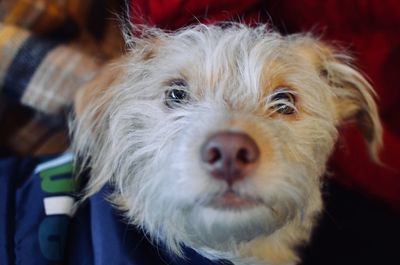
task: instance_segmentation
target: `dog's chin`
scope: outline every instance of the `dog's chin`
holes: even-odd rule
[[[239,244],[250,241],[260,236],[266,236],[271,234],[282,226],[284,222],[281,218],[277,216],[273,209],[264,204],[260,199],[247,197],[243,197],[232,191],[229,191],[222,194],[215,196],[206,203],[194,207],[187,216],[186,228],[190,233],[190,240],[194,248],[210,248],[221,251],[235,251]]]

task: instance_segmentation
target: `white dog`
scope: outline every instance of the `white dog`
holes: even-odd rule
[[[181,246],[185,245],[212,259],[225,258],[237,264],[295,264],[300,261],[295,248],[308,241],[316,218],[322,209],[320,188],[327,161],[333,149],[341,124],[351,120],[356,122],[366,139],[372,157],[377,159],[377,152],[381,144],[381,128],[371,86],[349,63],[349,58],[309,35],[282,36],[262,26],[253,28],[239,24],[222,25],[200,25],[171,33],[155,29],[145,29],[144,36],[128,40],[131,46],[129,55],[108,67],[90,84],[78,94],[76,101],[77,117],[73,125],[74,148],[82,161],[81,168],[91,167],[91,176],[87,190],[87,197],[96,192],[108,182],[115,186],[114,202],[123,209],[131,223],[145,230],[153,240],[161,241],[172,251],[181,256]]]

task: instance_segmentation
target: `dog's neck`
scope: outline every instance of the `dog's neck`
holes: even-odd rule
[[[204,250],[200,251],[203,255],[213,259],[228,259],[236,265],[295,265],[299,263],[300,259],[296,244],[300,244],[309,242],[314,220],[316,221],[318,214],[318,210],[321,206],[322,203],[320,198],[316,198],[315,208],[311,208],[306,212],[292,220],[275,232],[269,235],[261,235],[251,241],[240,243],[234,253],[219,253],[214,250]],[[309,218],[302,218],[303,214],[309,216]]]
[[[248,257],[254,257],[261,262],[259,264],[270,265],[294,265],[299,262],[299,258],[296,252],[285,244],[279,236],[261,236],[249,242],[242,244],[239,249],[240,255]]]
[[[284,235],[282,239],[282,233],[289,237],[288,231],[277,231],[273,235],[267,236],[260,236],[248,242],[242,243],[238,246],[236,253],[219,252],[212,249],[202,249],[197,251],[202,255],[214,260],[219,259],[227,259],[236,265],[296,265],[300,260],[296,252],[293,248],[289,248],[287,242],[286,244]],[[281,230],[287,230],[286,228]]]

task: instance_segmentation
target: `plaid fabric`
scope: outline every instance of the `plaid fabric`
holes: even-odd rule
[[[0,88],[5,95],[26,105],[36,110],[50,114],[58,114],[71,102],[76,91],[80,86],[92,78],[97,71],[98,65],[95,59],[78,50],[71,45],[64,44],[64,40],[38,36],[14,27],[0,24],[0,56],[6,59],[0,63]]]
[[[8,26],[0,23],[0,60],[1,58],[0,67],[0,89],[3,85],[6,75],[8,69],[13,60],[22,44],[24,43],[29,36],[29,33],[25,30],[12,26]]]
[[[11,97],[16,100],[19,100],[23,94],[25,89],[36,69],[37,69],[47,52],[55,47],[58,43],[52,40],[45,41],[41,38],[34,35],[30,35],[21,45],[16,53],[9,66],[6,70],[5,77],[3,83],[3,89],[5,94]]]
[[[33,155],[38,154],[43,154],[58,153],[63,151],[68,147],[68,143],[66,135],[66,129],[65,120],[58,117],[50,117],[36,112],[33,117],[26,123],[13,135],[7,140],[8,147],[12,147],[13,151],[23,155],[28,154]]]
[[[67,15],[64,6],[67,1],[57,1],[35,0],[21,0],[17,1],[9,0],[3,0],[0,6],[1,11],[0,18],[4,23],[16,25],[20,27],[32,29],[39,31],[45,31],[58,25],[64,21]]]
[[[97,73],[98,66],[93,58],[69,46],[61,45],[49,52],[37,68],[24,93],[21,99],[22,103],[45,113],[56,114],[60,113],[64,108],[70,104],[76,91],[83,84],[90,80]]]
[[[67,142],[65,120],[65,115],[73,99],[75,93],[84,83],[93,78],[105,58],[101,41],[89,38],[87,34],[83,34],[71,39],[70,28],[78,26],[82,34],[89,27],[88,21],[94,9],[105,9],[105,2],[117,2],[112,0],[93,2],[89,0],[0,0],[0,95],[3,99],[0,114],[0,121],[14,129],[11,134],[8,130],[0,135],[7,135],[7,139],[0,139],[0,145],[20,154],[52,153],[62,151],[66,146]],[[15,103],[29,107],[32,113],[31,118],[18,120],[22,115],[17,115],[12,111],[7,111],[8,105],[15,109]],[[109,27],[109,23],[100,25],[98,32],[102,28]],[[26,108],[21,108],[21,112],[26,114]]]
[[[72,18],[79,24],[86,22],[87,14],[91,5],[91,0],[80,1],[82,0],[2,0],[0,3],[0,20],[7,24],[10,24],[37,32],[47,32],[59,26],[67,20]]]

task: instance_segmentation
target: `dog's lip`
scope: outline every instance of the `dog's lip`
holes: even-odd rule
[[[262,203],[259,199],[251,198],[246,196],[242,196],[237,193],[233,191],[227,191],[222,194],[216,196],[210,201],[209,206],[219,209],[243,209],[250,208],[258,206]]]

